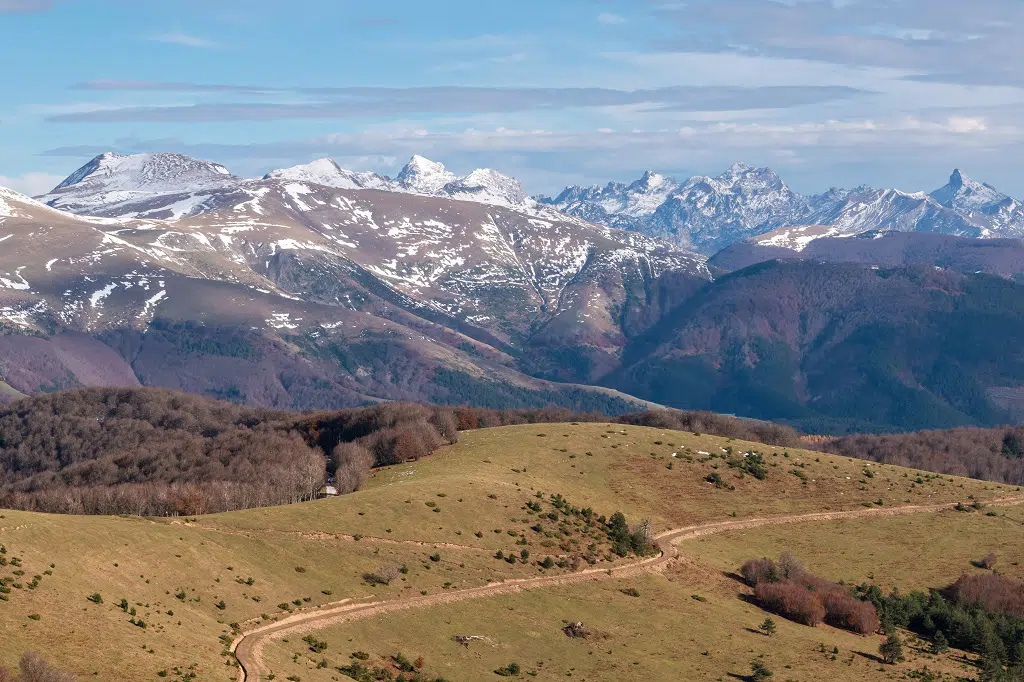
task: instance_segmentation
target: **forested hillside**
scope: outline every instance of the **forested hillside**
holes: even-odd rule
[[[313,498],[329,479],[344,493],[360,488],[372,466],[383,466],[426,457],[443,444],[456,442],[459,430],[526,423],[612,420],[598,412],[578,413],[562,408],[499,411],[485,408],[433,407],[402,402],[338,411],[301,413],[246,407],[173,391],[140,388],[71,390],[22,400],[0,410],[0,506],[61,513],[162,515],[195,514],[289,503]],[[713,433],[783,445],[798,443],[796,432],[785,427],[699,413],[647,412],[622,416],[621,423]]]
[[[732,273],[701,289],[626,349],[622,367],[601,380],[606,385],[680,409],[703,409],[787,422],[809,433],[876,432],[1011,423],[1024,416],[1017,389],[1024,384],[1024,357],[1018,340],[1024,337],[1024,287],[998,277],[951,272],[929,267],[877,268],[854,264],[829,264],[799,261],[770,261]]]

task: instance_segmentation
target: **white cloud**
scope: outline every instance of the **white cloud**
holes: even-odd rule
[[[34,196],[45,193],[63,181],[64,177],[40,172],[30,172],[18,177],[0,176],[0,186],[8,188],[29,196]]]
[[[154,36],[149,39],[153,41],[195,48],[208,49],[215,49],[221,46],[217,43],[210,40],[188,34],[179,31],[175,31]]]
[[[953,132],[964,133],[973,133],[986,131],[988,126],[983,119],[966,117],[951,117],[948,122],[948,129]]]
[[[607,25],[619,25],[626,22],[625,18],[616,14],[607,12],[603,12],[598,15],[598,22]]]

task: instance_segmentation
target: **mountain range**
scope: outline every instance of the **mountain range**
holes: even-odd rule
[[[371,172],[342,169],[335,161],[326,158],[289,168],[272,171],[260,180],[250,180],[234,176],[222,165],[177,154],[159,153],[128,155],[106,153],[96,157],[38,200],[52,207],[78,214],[112,217],[180,219],[200,214],[216,207],[218,196],[230,191],[255,191],[271,180],[305,182],[336,189],[368,189],[469,201],[518,208],[527,208],[535,204],[517,180],[490,169],[478,169],[462,177],[448,171],[444,165],[415,155],[394,179]]]
[[[399,399],[509,407],[560,405],[615,413],[650,402],[780,420],[814,431],[880,430],[1010,422],[1024,417],[1024,358],[1013,340],[1024,334],[1023,243],[1013,237],[1021,227],[1021,204],[956,171],[947,186],[928,195],[862,188],[806,197],[794,193],[771,170],[735,165],[719,178],[693,178],[681,184],[650,171],[634,184],[567,190],[556,200],[528,197],[517,181],[490,169],[457,176],[440,164],[417,156],[395,177],[345,170],[329,159],[275,171],[257,179],[236,177],[222,165],[174,154],[100,155],[37,199],[0,190],[0,399],[84,385],[145,385],[181,389],[248,404],[306,409],[330,408]]]
[[[547,209],[530,211],[450,198],[482,180],[495,180],[487,196],[508,188],[503,177],[481,171],[454,181],[441,166],[416,157],[395,181],[356,175],[354,180],[403,190],[347,189],[337,166],[325,162],[276,172],[256,181],[238,178],[219,165],[172,154],[104,155],[91,161],[38,201],[5,190],[0,225],[0,318],[5,330],[0,378],[22,394],[80,385],[133,382],[189,390],[259,404],[305,408],[332,407],[396,398],[457,402],[465,399],[494,406],[568,404],[621,411],[637,403],[606,389],[551,384],[543,378],[570,379],[557,359],[564,347],[586,346],[596,368],[620,353],[627,336],[646,325],[659,290],[675,281],[704,282],[711,278],[704,259],[640,235],[591,224]],[[111,362],[110,348],[122,362]]]
[[[851,189],[832,189],[819,195],[805,196],[792,191],[773,170],[736,164],[718,177],[694,176],[682,182],[649,171],[630,185],[612,182],[603,187],[568,187],[555,198],[539,197],[540,203],[589,221],[646,234],[710,256],[737,241],[769,234],[770,241],[763,244],[798,249],[816,237],[851,235],[874,230],[932,233],[980,238],[1024,236],[1024,204],[955,170],[946,185],[929,194],[862,186]]]

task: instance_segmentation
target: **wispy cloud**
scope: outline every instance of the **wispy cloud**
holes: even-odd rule
[[[610,12],[603,12],[598,15],[597,19],[599,23],[607,25],[618,25],[623,24],[627,21],[624,17]]]
[[[0,175],[0,187],[6,187],[29,196],[36,196],[47,192],[61,182],[64,177],[40,172],[30,172],[20,176],[11,177]]]
[[[1024,4],[1016,0],[902,0],[861,0],[856,2],[825,0],[803,0],[799,2],[779,2],[772,0],[696,0],[667,6],[661,3],[659,11],[664,20],[677,26],[676,36],[659,44],[663,47],[690,52],[726,52],[807,59],[837,64],[904,69],[916,72],[911,78],[957,83],[1012,84],[1024,86],[1024,75],[1018,67],[1024,60],[1024,44],[1019,37],[1019,28],[1024,22]]]
[[[52,0],[0,0],[0,13],[24,13],[44,11],[50,9],[53,4]]]
[[[149,38],[151,41],[177,45],[193,48],[204,49],[217,49],[221,47],[220,43],[178,31],[176,31],[155,35]]]
[[[654,130],[530,130],[501,128],[486,130],[436,131],[408,128],[332,134],[316,138],[247,144],[190,144],[169,140],[127,140],[114,147],[116,151],[131,153],[159,148],[226,162],[295,164],[296,160],[332,155],[367,159],[400,159],[419,153],[470,167],[485,165],[515,172],[528,180],[554,173],[563,179],[578,183],[582,178],[622,177],[624,172],[647,168],[675,170],[682,159],[712,169],[740,159],[792,167],[804,166],[816,185],[821,168],[867,163],[908,167],[912,159],[924,166],[967,164],[982,158],[994,146],[1015,154],[1024,147],[1024,130],[1019,125],[966,116],[924,118],[909,116],[884,120],[862,119],[768,123],[752,122],[695,122],[687,126]],[[108,150],[104,147],[88,145],[50,149],[46,155],[85,158]],[[878,181],[875,177],[854,177],[853,182]]]
[[[299,89],[292,90],[231,85],[194,85],[183,83],[164,83],[99,81],[80,85],[86,89],[173,92],[203,92],[291,94],[306,95],[310,101],[296,102],[206,102],[187,105],[139,106],[55,114],[46,119],[53,122],[198,122],[404,116],[415,114],[470,114],[622,107],[628,106],[655,111],[719,111],[781,109],[856,97],[866,91],[845,87],[821,86],[737,87],[675,87],[640,90],[620,90],[605,88],[426,87],[420,88],[376,88],[370,87]]]

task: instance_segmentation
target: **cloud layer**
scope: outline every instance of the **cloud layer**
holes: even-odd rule
[[[661,15],[676,26],[675,36],[660,43],[662,48],[685,51],[728,52],[815,60],[838,64],[905,69],[915,73],[909,77],[929,81],[971,84],[1024,84],[1024,42],[1020,38],[1020,28],[1024,23],[1024,3],[1013,0],[817,0],[782,2],[772,0],[695,0],[666,6],[659,2]]]
[[[95,81],[78,85],[82,89],[172,92],[266,94],[287,94],[319,97],[301,102],[214,102],[180,105],[123,107],[55,114],[47,119],[52,122],[126,123],[131,122],[210,122],[253,120],[349,118],[401,116],[420,114],[474,114],[632,106],[664,111],[728,111],[789,108],[863,95],[866,91],[840,86],[782,86],[754,88],[726,87],[672,87],[631,91],[600,88],[526,88],[478,87],[375,88],[362,87],[286,89],[239,85],[215,85],[129,81]]]

